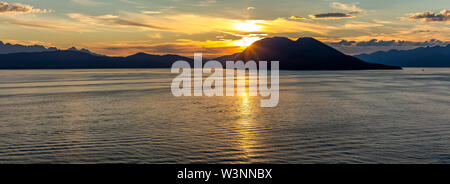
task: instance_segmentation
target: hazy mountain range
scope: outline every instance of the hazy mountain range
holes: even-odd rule
[[[370,54],[365,54],[354,56],[367,62],[375,63],[379,63],[388,65],[392,65],[404,67],[450,67],[450,45],[444,46],[422,47],[410,50],[399,50],[381,51]]]
[[[1,40],[0,43],[0,54],[18,53],[25,52],[38,52],[53,51],[57,51],[58,49],[54,47],[51,47],[47,48],[41,45],[33,45],[29,46],[17,44],[3,43]]]
[[[370,54],[358,55],[354,57],[346,55],[335,49],[319,41],[309,37],[301,38],[295,41],[281,37],[274,37],[260,40],[254,43],[241,53],[237,53],[216,58],[214,59],[219,61],[234,60],[253,60],[257,61],[264,60],[270,61],[275,60],[280,61],[280,69],[291,70],[328,70],[373,69],[400,69],[392,66],[423,67],[450,67],[450,46],[424,47],[406,51],[393,50],[386,52],[377,52]],[[125,57],[111,57],[97,54],[85,49],[80,49],[72,48],[65,50],[60,50],[54,47],[46,48],[40,45],[27,46],[16,44],[11,44],[0,42],[0,69],[39,69],[50,68],[54,69],[59,68],[170,68],[173,62],[180,60],[184,60],[189,62],[193,62],[192,58],[175,55],[154,55],[143,53],[139,53]]]
[[[47,48],[41,45],[30,45],[30,46],[18,44],[2,43],[4,42],[0,41],[0,54],[22,53],[44,52],[56,51],[60,51],[61,50],[55,47],[49,47]],[[77,51],[100,56],[100,54],[97,54],[90,51],[86,49],[78,49],[74,47],[72,47],[66,50],[71,51]]]

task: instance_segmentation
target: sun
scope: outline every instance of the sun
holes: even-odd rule
[[[233,45],[243,47],[247,47],[254,43],[255,42],[263,38],[260,37],[244,37],[239,40],[235,40],[237,41],[232,42]]]
[[[264,23],[264,21],[258,20],[247,20],[245,21],[240,21],[233,24],[234,29],[238,31],[249,32],[253,32],[260,31],[262,30],[264,26],[260,24]]]

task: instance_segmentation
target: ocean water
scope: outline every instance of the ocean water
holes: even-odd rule
[[[260,108],[260,97],[172,97],[170,87],[173,76],[168,69],[78,70],[0,70],[0,163],[216,163],[450,163],[450,69],[430,69],[408,68],[401,71],[280,71],[280,104],[274,108]]]

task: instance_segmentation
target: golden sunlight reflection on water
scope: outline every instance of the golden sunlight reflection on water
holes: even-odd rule
[[[243,95],[235,97],[239,99],[239,113],[240,119],[236,121],[239,124],[240,144],[239,143],[240,148],[245,154],[246,159],[250,159],[258,155],[255,152],[255,147],[260,146],[260,142],[258,140],[261,136],[258,131],[255,131],[255,127],[257,127],[259,122],[254,118],[257,117],[259,112],[258,110],[259,106],[259,101],[257,97],[250,96],[248,87],[250,80],[258,80],[250,78],[247,76],[245,80],[245,85],[244,89],[237,89],[238,91],[240,90],[244,91]]]
[[[280,104],[274,108],[260,108],[262,97],[249,95],[249,91],[240,96],[206,97],[173,97],[170,85],[175,76],[167,69],[128,69],[124,70],[22,70],[0,71],[0,163],[195,163],[345,163],[449,163],[449,129],[449,69],[407,69],[400,71],[280,71]]]

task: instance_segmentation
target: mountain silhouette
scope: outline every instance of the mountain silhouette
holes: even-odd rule
[[[72,50],[55,51],[47,52],[25,53],[20,53],[4,54],[0,55],[0,69],[72,69],[95,68],[170,68],[175,61],[182,60],[192,63],[194,61],[190,58],[174,55],[153,55],[141,53],[126,57],[111,57],[91,54],[86,52],[72,49]]]
[[[83,48],[81,49],[77,49],[76,47],[72,47],[66,50],[71,51],[75,51],[87,53],[92,55],[101,56],[105,56],[100,54],[95,53]]]
[[[257,61],[280,61],[280,69],[285,70],[356,70],[379,69],[401,69],[400,67],[383,65],[381,64],[367,63],[357,58],[346,55],[331,47],[313,38],[307,37],[300,38],[296,41],[293,41],[287,38],[281,37],[274,37],[272,38],[265,38],[254,43],[235,58],[237,60],[241,60],[245,62],[250,60]]]
[[[400,69],[400,67],[396,67],[364,62],[354,57],[346,55],[312,38],[301,38],[296,41],[281,37],[275,37],[273,38],[266,38],[254,43],[243,52],[217,58],[216,59],[220,61],[227,60],[240,60],[247,61],[251,60],[260,61],[280,61],[280,69],[285,70],[352,70],[375,69]],[[80,50],[73,47],[67,50],[62,50],[39,52],[28,52],[4,54],[0,54],[0,69],[60,69],[83,68],[170,68],[175,61],[182,60],[190,62],[192,67],[193,59],[176,55],[154,55],[143,53],[139,53],[125,57],[112,57],[95,54],[85,49]]]
[[[189,62],[193,67],[193,59],[177,55],[154,55],[143,53],[139,53],[123,58],[126,63],[125,65],[131,66],[134,68],[171,68],[173,63],[177,61],[181,60]]]
[[[0,54],[22,53],[30,53],[39,52],[56,51],[60,51],[63,49],[59,49],[55,47],[49,47],[47,48],[41,45],[33,45],[27,46],[27,45],[4,43],[0,40]],[[95,53],[83,48],[81,49],[77,49],[76,47],[72,47],[66,50],[69,51],[77,51],[86,53],[99,56],[103,56],[102,55]]]
[[[240,53],[235,53],[230,55],[226,55],[215,58],[213,60],[222,62],[229,61],[235,61],[235,59],[242,53],[238,52]]]
[[[37,45],[27,46],[18,44],[14,44],[6,43],[6,44],[1,41],[0,42],[0,54],[18,53],[27,52],[36,52],[53,51],[57,51],[58,49],[54,47],[51,47],[47,48],[41,45]]]
[[[450,67],[450,44],[445,47],[441,46],[427,47],[422,47],[410,50],[399,50],[381,51],[370,54],[365,54],[354,56],[367,62],[376,63],[406,67]]]

